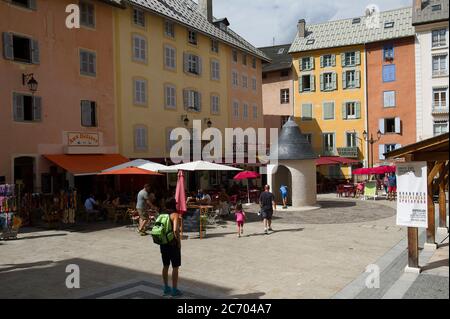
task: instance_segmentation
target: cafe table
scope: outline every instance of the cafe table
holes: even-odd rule
[[[200,214],[199,218],[200,230],[200,239],[203,239],[202,222],[202,216],[207,215],[207,214],[209,210],[214,208],[214,206],[208,205],[188,205],[187,209],[194,209],[199,210]]]

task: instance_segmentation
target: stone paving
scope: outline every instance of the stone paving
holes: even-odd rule
[[[367,265],[372,264],[405,238],[405,229],[395,226],[395,213],[393,203],[382,201],[363,201],[351,199],[339,199],[329,196],[319,196],[321,209],[308,212],[288,212],[278,211],[274,220],[274,232],[267,236],[262,233],[262,227],[254,207],[249,211],[244,238],[237,239],[234,222],[228,221],[208,230],[208,237],[202,241],[193,236],[183,242],[183,265],[181,271],[181,287],[186,293],[185,298],[329,298],[333,296],[365,271]],[[24,230],[17,241],[0,242],[0,298],[161,298],[160,259],[159,247],[153,244],[149,237],[139,237],[130,227],[99,223],[81,226],[71,231]],[[79,265],[81,274],[81,289],[66,289],[66,267],[69,263]]]

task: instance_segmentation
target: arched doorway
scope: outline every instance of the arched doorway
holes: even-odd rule
[[[26,193],[30,193],[34,192],[34,176],[35,158],[33,157],[23,156],[25,157],[18,157],[14,159],[14,184],[20,183],[23,185],[22,192]]]
[[[289,191],[288,201],[288,205],[292,205],[292,175],[290,171],[286,166],[281,165],[279,166],[278,166],[273,176],[273,187],[272,191],[275,196],[275,197],[277,204],[281,204],[282,202],[281,194],[280,192],[280,188],[282,185],[286,185],[288,187]]]

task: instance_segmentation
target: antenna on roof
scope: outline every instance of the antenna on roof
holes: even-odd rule
[[[273,39],[273,46],[275,46],[276,40],[274,36]]]

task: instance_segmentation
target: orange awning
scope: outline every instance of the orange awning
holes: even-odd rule
[[[91,155],[44,155],[45,158],[62,168],[76,176],[91,175],[96,175],[106,169],[128,162],[130,160],[125,157],[119,154],[106,154],[100,155],[95,154]]]

